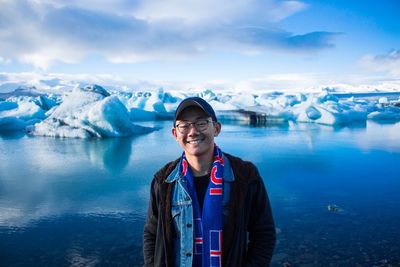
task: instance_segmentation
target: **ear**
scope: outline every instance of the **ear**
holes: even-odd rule
[[[177,133],[176,128],[172,128],[171,132],[172,136],[176,139],[174,140],[177,140]]]
[[[222,126],[221,123],[217,122],[214,124],[214,137],[217,137],[221,131]]]

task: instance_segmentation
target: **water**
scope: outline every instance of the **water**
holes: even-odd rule
[[[0,134],[0,266],[140,266],[142,262],[142,233],[152,175],[167,162],[179,156],[182,151],[170,135],[170,122],[153,122],[162,129],[140,137],[98,140],[60,139],[20,136]],[[223,125],[222,133],[216,142],[225,151],[254,162],[258,167],[265,181],[272,205],[278,233],[278,241],[272,266],[282,266],[285,262],[295,266],[400,266],[399,229],[400,215],[399,173],[400,153],[400,124],[378,124],[369,121],[367,124],[341,128],[308,124],[285,124],[266,127],[251,127],[244,125]],[[327,205],[337,205],[338,211],[328,211]]]

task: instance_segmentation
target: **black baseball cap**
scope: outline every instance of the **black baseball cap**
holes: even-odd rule
[[[191,106],[196,106],[201,108],[205,113],[211,117],[213,121],[217,122],[217,119],[214,111],[210,104],[203,99],[199,97],[190,97],[185,99],[178,105],[178,106],[175,112],[174,121],[174,126],[177,119],[180,113],[185,109]]]

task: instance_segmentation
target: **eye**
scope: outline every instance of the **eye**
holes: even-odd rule
[[[188,129],[189,128],[189,124],[185,123],[186,124],[180,124],[179,123],[178,128],[183,129]]]
[[[202,127],[206,126],[207,122],[208,121],[199,121],[195,124],[197,124],[197,126]]]

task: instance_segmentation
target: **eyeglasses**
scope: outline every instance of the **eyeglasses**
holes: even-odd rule
[[[206,119],[205,119],[200,119],[194,122],[184,122],[180,123],[175,126],[181,134],[186,134],[189,132],[190,128],[191,125],[195,127],[196,129],[197,130],[201,132],[206,130],[208,128],[208,124],[214,121]]]

